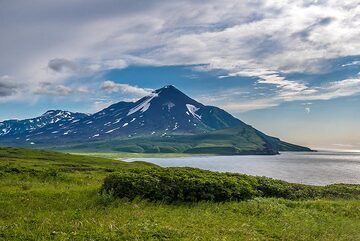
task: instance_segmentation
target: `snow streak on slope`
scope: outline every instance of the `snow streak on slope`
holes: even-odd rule
[[[151,93],[147,98],[146,100],[145,100],[141,103],[135,107],[131,109],[130,110],[127,115],[128,116],[133,114],[139,111],[144,112],[148,110],[149,109],[151,100],[157,97],[158,97],[158,93]]]
[[[186,104],[186,106],[188,110],[195,118],[200,119],[201,119],[201,116],[197,114],[196,113],[197,109],[198,110],[200,109],[190,104]]]

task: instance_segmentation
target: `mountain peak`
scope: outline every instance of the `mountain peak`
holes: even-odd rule
[[[175,92],[179,92],[183,93],[173,85],[166,85],[154,91],[153,93],[157,93],[157,94],[165,92],[172,92],[177,91]]]
[[[161,88],[162,89],[178,89],[173,85],[166,85]]]
[[[152,92],[153,93],[148,96],[151,97],[155,94],[157,98],[158,96],[160,100],[167,101],[176,101],[176,102],[180,101],[184,102],[184,104],[189,101],[194,102],[194,100],[192,99],[187,95],[173,85],[167,85],[163,87]]]

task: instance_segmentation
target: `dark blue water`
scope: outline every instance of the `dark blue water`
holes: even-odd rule
[[[336,183],[345,183],[360,184],[360,153],[329,152],[297,153],[285,152],[280,155],[270,156],[197,156],[169,158],[133,158],[125,160],[127,161],[141,160],[159,165],[165,167],[194,167],[213,171],[242,173],[259,176],[264,176],[284,180],[290,182],[317,185],[324,185]]]

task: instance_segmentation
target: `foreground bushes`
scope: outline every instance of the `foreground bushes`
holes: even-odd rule
[[[106,194],[110,194],[116,197],[133,199],[137,197],[144,198],[153,201],[176,202],[217,201],[244,200],[256,197],[273,197],[291,199],[305,199],[325,197],[360,198],[360,185],[334,185],[323,187],[319,187],[297,184],[292,184],[282,181],[263,177],[259,177],[237,174],[212,172],[198,169],[188,168],[154,168],[152,169],[144,169],[130,170],[110,175],[105,178],[101,191]]]

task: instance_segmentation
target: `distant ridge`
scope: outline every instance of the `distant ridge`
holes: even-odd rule
[[[89,115],[88,114],[69,112],[71,111],[55,110],[49,110],[42,114],[41,116],[29,119],[19,120],[7,120],[0,123],[0,137],[9,137],[14,136],[19,137],[26,133],[30,133],[49,125],[54,124],[61,126],[69,123],[75,120],[79,120]]]

